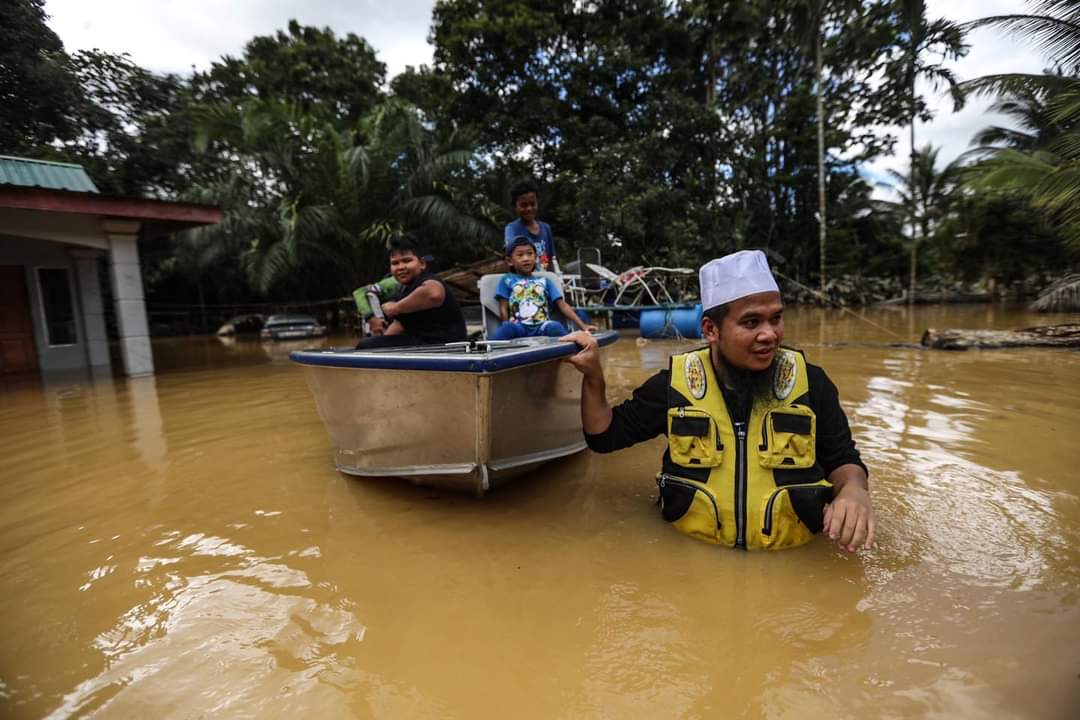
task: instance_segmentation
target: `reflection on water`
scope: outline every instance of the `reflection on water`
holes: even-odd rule
[[[727,551],[686,540],[659,520],[652,500],[660,440],[606,457],[582,455],[556,462],[481,500],[386,481],[362,481],[335,473],[328,439],[289,350],[323,344],[174,339],[155,343],[156,378],[6,378],[0,382],[0,568],[5,586],[0,598],[0,714],[6,717],[600,717],[898,717],[1072,718],[1080,706],[1080,488],[1072,469],[1080,465],[1080,354],[1052,349],[939,354],[909,347],[926,326],[1017,327],[1042,319],[996,307],[868,311],[875,326],[835,311],[792,310],[787,336],[836,382],[868,466],[881,524],[877,551],[850,557],[824,542],[773,555]],[[630,339],[615,345],[608,367],[609,394],[620,399],[687,345]]]
[[[107,707],[110,715],[138,717],[144,708],[157,706],[162,686],[173,692],[200,694],[200,712],[258,715],[288,711],[301,712],[313,702],[325,709],[347,709],[347,698],[319,678],[342,676],[338,654],[362,643],[365,629],[349,610],[330,606],[307,595],[312,586],[306,573],[284,562],[257,556],[251,549],[219,537],[195,534],[182,537],[172,530],[152,544],[155,555],[140,557],[131,572],[134,588],[149,597],[119,616],[118,623],[96,637],[93,644],[105,660],[105,668],[67,694],[49,717],[80,715]],[[206,669],[216,667],[237,681],[207,685]],[[288,552],[288,558],[319,558],[318,546]],[[290,686],[303,705],[297,706],[279,690]]]

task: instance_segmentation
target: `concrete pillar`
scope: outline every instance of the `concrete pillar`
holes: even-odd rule
[[[73,249],[68,252],[74,266],[79,303],[83,314],[82,321],[88,367],[109,368],[110,360],[104,310],[98,271],[99,251],[88,249]]]
[[[133,377],[151,375],[154,370],[137,245],[140,222],[105,220],[104,225],[105,234],[109,241],[110,273],[113,290],[115,312],[125,373]]]

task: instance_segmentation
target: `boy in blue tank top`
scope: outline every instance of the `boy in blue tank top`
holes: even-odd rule
[[[511,201],[518,219],[506,225],[504,232],[504,241],[507,246],[518,236],[527,236],[532,242],[536,251],[538,269],[561,272],[558,265],[554,240],[551,228],[548,224],[537,219],[538,209],[538,195],[536,186],[530,182],[524,181],[514,186],[511,191]]]
[[[593,331],[597,328],[583,322],[564,299],[558,285],[548,277],[533,275],[537,260],[535,247],[529,237],[522,235],[513,239],[507,246],[505,258],[513,271],[502,275],[495,297],[499,300],[501,324],[491,336],[492,340],[506,340],[520,337],[539,336],[562,337],[566,332],[564,325],[552,318],[551,307],[556,307],[561,314],[572,321],[580,330]]]

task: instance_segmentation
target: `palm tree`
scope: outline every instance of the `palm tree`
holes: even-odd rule
[[[1040,74],[1013,74],[986,76],[964,84],[962,89],[970,94],[1001,94],[1004,103],[1020,99],[1027,107],[1016,106],[1013,115],[1030,112],[1031,121],[1025,128],[1038,131],[1021,135],[987,128],[982,136],[998,146],[987,150],[985,159],[976,165],[968,177],[969,185],[980,190],[996,190],[1027,198],[1033,206],[1046,212],[1072,247],[1080,249],[1080,4],[1072,0],[1035,0],[1031,3],[1034,13],[989,17],[970,23],[970,27],[996,27],[1029,40],[1041,49],[1058,72]]]
[[[963,41],[964,31],[960,26],[941,18],[931,21],[927,21],[925,0],[899,0],[898,7],[906,33],[901,39],[904,58],[904,81],[908,91],[910,140],[910,170],[909,187],[917,186],[916,168],[917,156],[915,141],[915,122],[920,116],[926,119],[926,113],[916,89],[916,82],[920,77],[929,81],[934,90],[946,84],[954,93],[954,98],[960,103],[960,96],[955,93],[958,84],[954,75],[943,63],[956,59],[966,54],[967,48]],[[917,256],[919,240],[918,218],[911,214],[909,298],[914,299],[917,274]],[[923,60],[926,55],[938,55],[937,63]]]
[[[1032,91],[1055,93],[1067,89],[1075,82],[1080,66],[1080,5],[1073,0],[1029,0],[1033,13],[986,17],[966,24],[965,29],[993,27],[1021,37],[1036,45],[1053,64],[1065,71],[1058,75],[1044,74],[1040,75],[1017,73],[986,76],[965,83],[961,89],[965,92],[990,92],[999,93],[1024,88]]]
[[[939,171],[936,166],[940,149],[927,145],[913,153],[911,170],[907,174],[894,170],[887,171],[894,182],[892,186],[900,198],[899,202],[877,202],[878,209],[909,220],[912,224],[911,244],[924,243],[930,239],[952,210],[957,200],[957,181],[960,170],[959,161],[955,161]],[[914,293],[909,287],[909,302],[914,302]]]
[[[384,272],[386,240],[405,230],[419,232],[427,242],[448,249],[481,244],[493,246],[498,236],[494,226],[463,211],[454,183],[455,176],[468,171],[473,160],[472,150],[454,135],[440,143],[421,122],[416,110],[404,102],[390,99],[374,109],[354,132],[342,132],[331,123],[287,103],[256,99],[239,106],[215,106],[204,110],[197,145],[232,155],[238,169],[220,181],[201,189],[204,199],[213,198],[227,209],[225,223],[193,232],[188,241],[203,248],[208,257],[239,256],[254,289],[264,293],[281,282],[313,292],[342,294]]]

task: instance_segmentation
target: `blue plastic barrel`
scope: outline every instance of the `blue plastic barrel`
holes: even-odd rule
[[[675,309],[647,309],[641,311],[639,329],[642,337],[651,338],[678,337],[697,338],[701,337],[701,329],[702,307],[699,303],[691,308]]]

